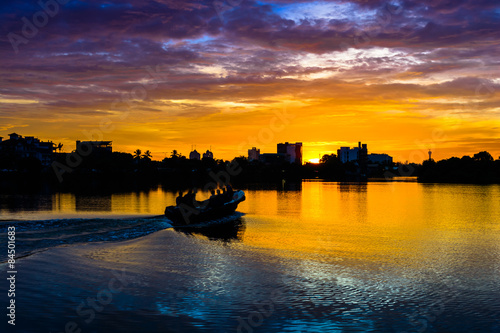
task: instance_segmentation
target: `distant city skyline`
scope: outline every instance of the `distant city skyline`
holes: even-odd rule
[[[489,151],[496,158],[500,157],[500,152],[496,149],[489,149],[485,147],[470,148],[462,153],[454,153],[454,149],[444,148],[440,148],[435,144],[424,145],[423,143],[416,146],[411,150],[395,149],[391,150],[383,149],[384,145],[379,145],[375,142],[370,142],[370,147],[375,151],[393,156],[395,162],[411,162],[420,163],[428,159],[428,151],[431,150],[433,159],[445,159],[455,156],[460,157],[466,155],[472,156],[480,151]],[[165,143],[162,147],[156,143],[150,144],[145,142],[129,143],[109,139],[105,135],[103,141],[112,141],[115,150],[130,153],[138,149],[151,151],[153,155],[153,160],[160,160],[169,155],[174,149],[186,156],[189,157],[193,144],[185,144],[173,145],[173,143]],[[330,154],[337,154],[339,148],[343,146],[356,146],[359,140],[351,141],[311,142],[302,142],[304,151],[303,156],[303,162],[317,162],[323,155]],[[249,151],[253,146],[247,146],[240,150],[241,143],[229,146],[225,144],[218,145],[197,143],[198,150],[201,154],[207,150],[211,150],[217,157],[215,158],[228,159],[243,155],[247,156]],[[53,141],[55,144],[62,143],[64,152],[71,152],[76,141],[80,140],[84,141],[87,140],[84,135],[79,136],[75,136],[75,140],[70,139],[62,139],[56,135],[54,136],[38,135],[31,132],[27,135],[38,137],[46,141]],[[256,146],[263,151],[274,152],[277,143],[286,141],[282,140]],[[10,131],[0,133],[4,140],[9,138]],[[24,131],[17,131],[17,133],[24,136]],[[98,136],[92,139],[100,141]],[[402,143],[401,146],[408,146],[408,144]]]
[[[152,160],[162,161],[165,157],[170,157],[173,151],[189,159],[195,159],[199,160],[206,157],[217,159],[228,160],[238,157],[243,156],[251,160],[260,160],[259,156],[267,156],[280,154],[289,156],[284,158],[290,163],[297,162],[301,164],[308,163],[319,163],[322,156],[334,154],[339,157],[342,163],[365,159],[370,162],[376,163],[399,162],[404,163],[408,162],[413,163],[419,163],[411,161],[399,161],[389,154],[383,152],[371,150],[368,154],[367,144],[358,140],[357,145],[347,146],[339,146],[335,152],[320,153],[317,158],[304,160],[303,142],[283,142],[275,144],[274,147],[267,151],[262,150],[258,147],[254,147],[247,149],[247,154],[234,154],[228,157],[218,157],[213,151],[211,146],[205,151],[198,152],[196,145],[191,145],[190,149],[187,153],[173,147],[170,150],[161,152],[162,155],[157,154],[146,147],[142,148],[136,148],[132,151],[126,151],[118,149],[113,145],[113,141],[105,140],[76,140],[68,145],[45,138],[40,138],[36,136],[17,133],[13,132],[4,137],[0,135],[0,144],[12,138],[21,138],[41,143],[46,146],[50,142],[53,146],[54,152],[65,153],[75,152],[80,143],[89,144],[96,149],[134,154],[136,150],[147,151],[153,156]],[[422,161],[431,159],[433,151],[429,149],[426,153],[428,157]],[[500,158],[493,156],[494,159]]]

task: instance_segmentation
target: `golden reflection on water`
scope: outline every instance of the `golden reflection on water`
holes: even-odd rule
[[[83,218],[24,233],[37,244],[52,238],[56,243],[74,238],[87,239],[92,245],[64,247],[26,258],[28,275],[35,281],[28,285],[26,304],[35,304],[38,299],[50,300],[50,309],[67,308],[67,304],[80,302],[84,293],[95,295],[112,276],[111,271],[120,272],[126,267],[127,276],[137,278],[114,301],[125,309],[139,298],[148,304],[142,311],[164,322],[165,318],[149,313],[160,313],[191,323],[191,317],[197,325],[216,324],[226,330],[237,330],[237,322],[225,320],[252,311],[276,290],[283,290],[283,302],[277,302],[271,321],[277,326],[259,327],[271,331],[295,331],[319,322],[317,331],[374,331],[416,331],[411,317],[433,315],[430,310],[434,305],[446,307],[446,313],[434,322],[429,320],[429,331],[462,331],[462,324],[479,324],[477,331],[493,331],[498,307],[498,278],[500,271],[500,186],[428,185],[413,183],[384,183],[352,184],[304,181],[297,190],[246,190],[247,199],[237,209],[244,214],[232,230],[214,234],[188,230],[154,230],[150,235],[109,244],[97,243],[95,236],[103,233],[107,241],[121,230],[129,234],[130,225],[146,226],[166,224],[163,218],[134,218],[125,222],[114,217],[126,214],[161,215],[165,206],[174,203],[175,193],[160,190],[106,195],[57,194],[52,196],[12,197],[0,201],[0,213],[17,216],[28,210],[37,214],[47,210],[53,218],[63,218],[71,213]],[[121,326],[139,322],[133,311],[117,317]],[[86,221],[87,214],[110,215],[104,222]],[[58,312],[49,312],[50,318],[66,318]],[[296,317],[295,326],[289,326],[291,315]]]
[[[451,265],[472,261],[499,264],[500,252],[500,187],[496,185],[488,186],[466,185],[422,184],[411,182],[385,182],[364,184],[324,182],[304,182],[292,190],[245,190],[247,198],[237,209],[243,213],[244,232],[240,232],[244,246],[249,246],[281,256],[297,256],[329,261],[356,260],[378,263],[396,263],[400,265]],[[176,194],[159,188],[149,191],[100,195],[89,195],[62,193],[46,196],[24,196],[3,200],[0,212],[6,218],[20,218],[41,219],[41,213],[46,212],[50,218],[128,215],[162,215],[165,207],[174,203]],[[207,193],[200,193],[199,198],[207,197]]]
[[[446,185],[427,185],[415,183],[384,183],[352,184],[317,182],[303,182],[301,191],[291,192],[269,191],[248,191],[249,202],[241,207],[246,211],[247,228],[244,237],[245,244],[288,256],[308,254],[320,259],[331,260],[359,259],[382,263],[399,263],[405,265],[444,265],[470,259],[499,261],[500,227],[500,192],[498,186]]]
[[[56,214],[74,213],[117,214],[142,214],[161,215],[167,205],[172,205],[175,201],[176,194],[164,191],[160,188],[149,191],[110,194],[106,195],[62,193],[57,193],[51,196],[52,206],[52,212]]]

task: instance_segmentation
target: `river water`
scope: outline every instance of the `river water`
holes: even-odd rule
[[[6,226],[16,226],[17,266],[17,328],[27,332],[64,332],[68,323],[85,332],[136,331],[285,332],[500,332],[500,186],[421,184],[414,182],[376,182],[363,184],[306,181],[274,188],[253,187],[245,190],[246,198],[234,215],[207,228],[172,228],[168,220],[161,215],[165,207],[175,202],[175,194],[160,188],[148,191],[105,195],[60,193],[52,194],[0,195],[1,261],[6,262]],[[122,288],[109,288],[118,276],[126,275]]]

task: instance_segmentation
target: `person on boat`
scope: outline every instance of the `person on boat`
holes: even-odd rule
[[[224,199],[221,193],[221,190],[219,189],[217,189],[216,195],[213,201],[213,207],[217,207],[223,205],[224,203]]]
[[[189,189],[187,193],[183,198],[182,203],[186,205],[191,206],[192,200],[192,189]]]
[[[197,205],[196,197],[197,189],[193,189],[192,191],[191,188],[186,196],[186,201],[185,203],[190,207],[196,207]]]
[[[231,185],[228,184],[226,187],[227,191],[226,191],[227,193],[228,201],[231,201],[233,199],[234,191],[231,186]]]
[[[181,191],[180,190],[179,195],[176,199],[176,205],[178,206],[182,203],[184,199],[183,196],[183,192]]]
[[[194,206],[192,207],[196,207],[200,204],[199,203],[196,199],[196,195],[198,190],[195,188],[193,191],[191,200],[190,205]]]
[[[214,189],[213,189],[209,192],[211,193],[211,197],[210,195],[208,206],[210,207],[214,207],[214,205],[216,202],[216,197],[217,199],[216,193]]]

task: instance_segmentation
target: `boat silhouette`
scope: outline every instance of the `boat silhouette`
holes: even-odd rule
[[[245,200],[245,193],[240,190],[234,192],[231,200],[220,204],[214,205],[210,204],[210,199],[201,202],[196,206],[193,207],[183,204],[176,206],[167,206],[165,209],[165,216],[172,221],[174,226],[183,225],[187,225],[219,219],[234,213],[239,203]]]

